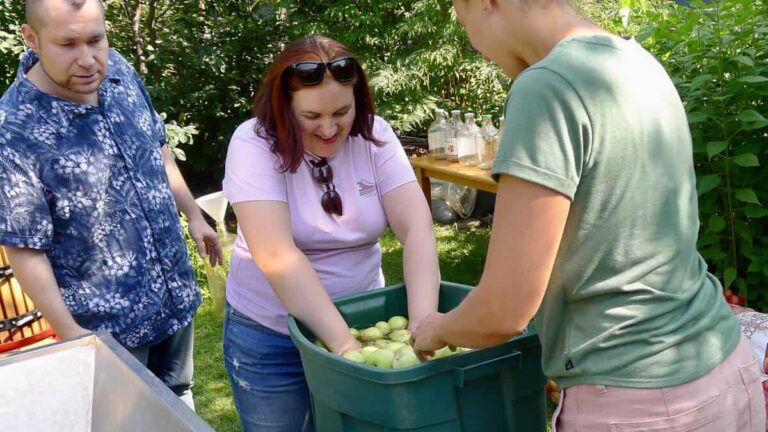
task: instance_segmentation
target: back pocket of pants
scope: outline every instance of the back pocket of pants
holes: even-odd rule
[[[764,397],[757,361],[754,359],[745,366],[738,366],[740,376],[744,386],[744,390],[748,396],[750,427],[752,431],[760,429],[756,423],[756,419],[763,415],[766,409]]]
[[[720,397],[718,394],[700,406],[674,416],[659,419],[627,422],[610,422],[611,432],[684,432],[695,431],[704,426],[709,425],[717,419],[722,416],[722,407],[720,403]]]

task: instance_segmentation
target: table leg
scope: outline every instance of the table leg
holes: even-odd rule
[[[431,183],[429,177],[425,173],[423,169],[419,167],[415,168],[415,173],[424,195],[427,201],[427,203],[431,211]]]

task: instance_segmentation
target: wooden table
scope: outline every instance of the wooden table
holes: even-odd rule
[[[485,170],[476,166],[468,167],[463,166],[456,162],[449,162],[446,160],[436,160],[429,156],[423,156],[421,157],[410,158],[410,162],[415,171],[417,179],[428,202],[431,206],[431,189],[430,178],[433,178],[453,183],[467,186],[488,192],[497,193],[497,184],[492,178],[489,170]]]

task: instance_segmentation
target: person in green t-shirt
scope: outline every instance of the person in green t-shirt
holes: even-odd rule
[[[633,40],[624,40],[583,19],[566,0],[454,0],[454,8],[474,47],[515,79],[506,103],[506,126],[492,172],[498,182],[496,209],[486,264],[480,283],[457,308],[445,314],[436,313],[423,320],[413,334],[414,347],[425,356],[446,345],[482,347],[500,344],[524,329],[533,315],[543,348],[543,371],[564,389],[553,425],[560,431],[658,430],[765,431],[765,410],[758,369],[747,344],[721,293],[722,288],[696,249],[699,221],[691,138],[683,105],[671,79],[656,59]]]

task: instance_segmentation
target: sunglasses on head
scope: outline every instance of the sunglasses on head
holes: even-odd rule
[[[326,158],[322,157],[317,160],[309,160],[313,178],[326,189],[321,198],[321,205],[324,211],[329,214],[336,214],[342,217],[342,200],[333,183],[333,171]]]
[[[286,71],[296,76],[303,85],[308,86],[319,84],[324,79],[326,68],[336,80],[340,82],[347,82],[352,80],[356,77],[357,67],[357,60],[353,57],[343,57],[327,62],[323,62],[301,61],[293,64],[286,69]]]

